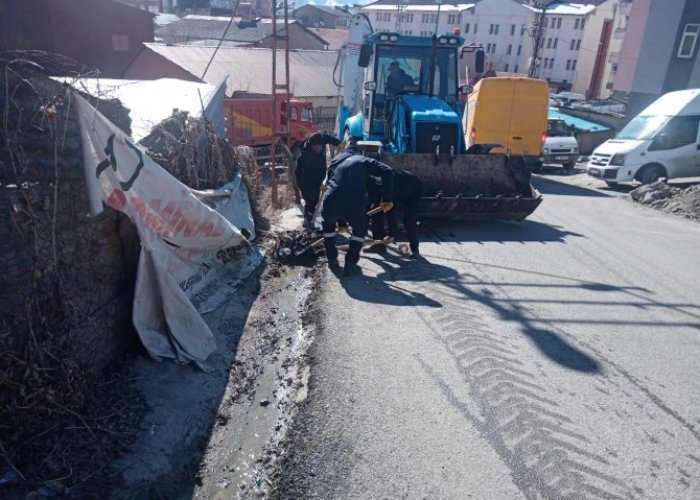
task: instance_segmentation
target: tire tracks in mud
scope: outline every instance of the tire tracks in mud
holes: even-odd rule
[[[436,276],[426,261],[390,272],[391,279],[408,282],[419,292],[443,303],[442,309],[416,309],[416,314],[454,360],[469,387],[471,402],[461,399],[431,366],[418,359],[425,372],[433,379],[446,398],[481,434],[511,471],[514,483],[528,499],[628,499],[649,498],[644,489],[608,472],[622,460],[620,454],[587,438],[579,423],[566,415],[556,400],[555,390],[544,385],[540,376],[518,359],[518,341],[511,334],[499,332],[498,322],[503,322],[506,311],[500,310],[493,303],[483,304],[465,284],[459,284],[459,276]],[[640,394],[687,429],[697,439],[695,429],[621,368],[587,344],[578,342],[560,328],[553,328],[556,334],[596,355],[596,359],[610,371],[621,375],[615,380],[605,374],[594,382],[600,393],[611,394],[603,387],[612,385],[616,396],[622,394],[637,405],[640,398],[635,398],[621,385],[631,385],[631,391]],[[536,323],[537,319],[527,307],[518,306],[518,318],[526,323]],[[687,489],[691,486],[686,472],[679,480]],[[688,455],[687,469],[699,469]],[[464,259],[463,250],[450,250],[459,258]],[[508,294],[496,285],[499,293]],[[599,411],[610,411],[600,406]]]

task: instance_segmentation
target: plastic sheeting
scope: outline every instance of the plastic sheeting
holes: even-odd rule
[[[260,255],[248,243],[243,234],[254,235],[254,226],[247,192],[239,176],[219,190],[195,191],[184,185],[152,160],[122,132],[79,95],[74,96],[81,127],[81,137],[89,189],[99,194],[106,205],[126,214],[137,227],[142,245],[135,292],[133,321],[141,340],[151,356],[157,359],[170,358],[185,363],[193,361],[203,368],[206,360],[216,348],[214,336],[200,314],[214,309],[233,293],[234,288],[260,263]]]

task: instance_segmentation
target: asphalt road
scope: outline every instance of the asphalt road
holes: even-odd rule
[[[339,279],[326,271],[315,310],[321,324],[312,348],[310,395],[299,413],[288,460],[278,483],[278,497],[288,499],[558,499],[571,498],[700,499],[700,264],[700,224],[632,204],[622,193],[612,193],[537,179],[545,201],[526,222],[423,225],[423,261],[411,262],[396,256],[362,258],[363,275]]]

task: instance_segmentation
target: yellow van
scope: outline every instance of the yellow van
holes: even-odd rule
[[[492,153],[502,154],[523,155],[525,163],[536,169],[541,165],[542,149],[546,136],[548,112],[548,86],[546,81],[537,79],[510,77],[488,77],[480,80],[474,87],[473,92],[469,95],[463,118],[463,125],[467,147],[477,144],[499,144],[503,147],[491,149]]]

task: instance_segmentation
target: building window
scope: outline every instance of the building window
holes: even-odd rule
[[[511,55],[512,51],[512,44],[509,44],[507,50],[507,55]]]
[[[474,28],[474,34],[476,35],[478,31],[478,23],[475,23]]]
[[[555,49],[557,49],[558,39],[556,38],[553,39],[553,44],[552,48]]]
[[[514,72],[517,73],[518,71],[518,65],[517,63],[514,67]]]
[[[486,53],[490,53],[491,49],[491,43],[489,43],[487,44]]]
[[[547,40],[547,47],[548,49],[552,48],[552,40],[553,39],[549,38]]]
[[[515,35],[516,25],[514,24],[511,25],[511,29],[510,33],[512,37],[513,36]]]
[[[450,14],[449,16],[448,14],[448,24],[453,25],[458,23],[458,16],[454,14]]]
[[[495,54],[496,50],[496,46],[495,42],[492,46],[492,53]]]
[[[489,34],[498,35],[499,29],[499,25],[495,24],[491,24],[489,30]]]
[[[581,19],[580,25],[580,29],[583,30],[585,25],[585,19]]]
[[[575,50],[575,48],[576,40],[571,40],[570,46],[570,50]]]
[[[494,34],[497,35],[499,34],[499,25],[497,25],[499,24],[495,25],[495,30]]]
[[[521,37],[524,36],[525,32],[525,27],[523,24],[521,27],[520,35]]]
[[[580,38],[579,40],[576,41],[576,49],[577,51],[580,50],[581,42]]]
[[[572,63],[571,70],[575,70],[576,69],[576,65],[577,61],[575,60],[573,60]]]
[[[544,62],[542,67],[545,68],[549,67],[548,66],[549,60],[549,58],[544,58]]]
[[[567,71],[571,69],[571,60],[568,60],[567,59],[565,68]]]
[[[421,23],[425,24],[428,23],[428,14],[423,13],[421,17]]]
[[[509,70],[509,65],[507,62],[504,67],[504,71],[508,72]]]
[[[562,18],[558,18],[557,21],[557,29],[560,29],[561,28]]]
[[[129,39],[128,35],[124,34],[111,34],[112,42],[112,50],[116,52],[129,51]]]
[[[517,56],[520,56],[521,54],[522,49],[522,45],[518,45],[517,54]]]
[[[464,33],[467,34],[469,33],[470,25],[469,23],[466,23],[464,27]]]
[[[575,19],[574,29],[577,30],[579,27],[580,20],[578,19],[579,18]]]
[[[549,69],[552,69],[554,64],[554,58],[551,58],[549,62]]]
[[[554,28],[556,23],[556,18],[551,18],[550,28]]]
[[[700,30],[700,24],[686,24],[679,45],[677,56],[679,58],[692,58],[695,48]]]

